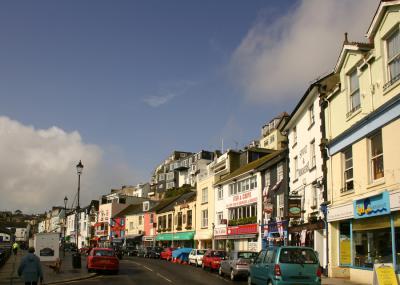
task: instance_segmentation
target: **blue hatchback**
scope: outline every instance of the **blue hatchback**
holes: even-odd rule
[[[283,246],[281,247],[270,247],[264,250],[260,251],[258,255],[250,266],[248,280],[249,285],[265,284],[270,285],[321,285],[321,270],[317,256],[312,248],[287,246]]]

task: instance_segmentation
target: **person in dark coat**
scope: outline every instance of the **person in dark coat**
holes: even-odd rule
[[[37,285],[39,280],[42,284],[43,282],[43,273],[40,261],[40,259],[34,254],[35,250],[32,246],[28,250],[28,254],[22,258],[21,262],[18,269],[18,275],[23,277],[22,278],[25,283],[25,285]]]

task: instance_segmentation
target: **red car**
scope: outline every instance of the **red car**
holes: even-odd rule
[[[119,269],[119,261],[115,254],[114,250],[109,248],[93,248],[90,252],[87,257],[87,268],[88,272],[91,272],[97,270],[103,270],[110,271],[116,274],[118,273]]]
[[[222,250],[207,250],[202,259],[202,267],[203,269],[210,268],[210,270],[217,270],[219,269],[221,260],[224,260],[226,256],[226,252]]]
[[[164,259],[168,261],[171,260],[172,260],[172,252],[176,249],[174,248],[168,247],[164,249],[160,254],[160,259]]]

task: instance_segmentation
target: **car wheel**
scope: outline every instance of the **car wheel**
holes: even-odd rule
[[[223,276],[223,272],[221,266],[218,271],[219,276]]]
[[[231,269],[230,274],[230,278],[233,282],[234,281],[236,277],[234,273],[233,269]]]

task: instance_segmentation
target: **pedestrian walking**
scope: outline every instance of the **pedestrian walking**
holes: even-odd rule
[[[37,285],[39,280],[42,285],[43,283],[43,273],[39,258],[34,254],[35,250],[32,246],[28,250],[28,254],[22,258],[21,262],[18,269],[18,276],[22,277],[22,278],[25,283],[25,285]]]
[[[13,251],[14,255],[18,255],[17,254],[19,248],[19,244],[16,242],[14,242],[14,244],[12,246]]]

